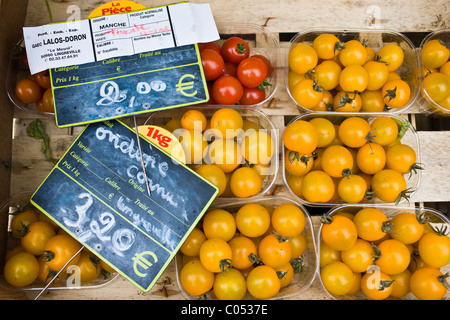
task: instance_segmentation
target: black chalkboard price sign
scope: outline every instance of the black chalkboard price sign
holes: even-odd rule
[[[209,98],[206,81],[204,75],[197,44],[192,44],[173,48],[169,48],[126,56],[113,58],[84,64],[50,69],[57,127],[66,127],[107,120],[159,110],[207,102]]]
[[[142,137],[139,138],[142,154],[139,150],[135,131],[118,120],[88,124],[33,195],[30,201],[54,220],[65,230],[102,259],[106,260],[119,272],[143,291],[149,291],[217,194],[219,189]],[[150,195],[148,194],[146,182],[150,188]],[[142,158],[146,165],[143,171]]]

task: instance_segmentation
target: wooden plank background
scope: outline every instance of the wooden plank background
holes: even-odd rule
[[[210,3],[216,22],[249,23],[262,26],[280,39],[279,60],[279,85],[271,103],[259,109],[269,116],[276,128],[282,131],[287,120],[300,113],[294,104],[290,102],[284,86],[287,68],[285,62],[286,48],[291,37],[302,30],[319,27],[342,29],[380,28],[406,33],[417,46],[425,35],[433,31],[449,28],[450,24],[449,4],[447,0],[422,0],[418,1],[398,0],[376,0],[368,1],[336,0],[308,1],[268,0],[224,1],[213,0],[209,1],[190,1],[197,3]],[[439,117],[430,113],[428,105],[420,99],[404,116],[418,129],[422,161],[425,168],[419,189],[411,200],[411,205],[429,205],[446,211],[450,200],[450,153],[447,146],[450,136],[449,118]],[[26,132],[27,125],[35,119],[36,115],[15,110],[13,129],[12,153],[11,194],[23,191],[32,191],[41,183],[53,166],[42,154],[40,142],[28,136]],[[176,283],[175,272],[173,262],[152,290],[148,293],[142,293],[121,276],[104,288],[80,290],[51,290],[39,299],[183,299]],[[57,128],[53,119],[40,116],[51,139],[51,148],[52,156],[57,159],[62,156],[83,127],[77,127],[62,129]],[[72,0],[67,2],[50,2],[54,22],[67,20],[73,13],[72,8],[79,9],[80,18],[86,18],[93,9],[107,1]],[[43,0],[29,0],[25,26],[35,26],[49,23],[50,19]],[[290,299],[328,299],[317,278],[306,292]],[[277,179],[277,183],[271,192],[276,195],[289,195],[283,185],[280,171]],[[175,1],[155,1],[143,0],[139,2],[148,7],[171,3]],[[27,298],[32,299],[36,292],[26,292]],[[318,224],[318,218],[314,217],[314,222]],[[163,282],[165,290],[161,290]]]

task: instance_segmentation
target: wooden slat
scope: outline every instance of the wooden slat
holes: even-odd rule
[[[450,188],[449,181],[450,177],[449,172],[450,154],[447,150],[445,145],[450,141],[450,131],[418,131],[421,152],[420,153],[422,159],[421,161],[425,169],[422,174],[422,180],[418,191],[411,201],[422,202],[433,202],[450,201]]]
[[[423,32],[446,28],[450,27],[450,18],[448,14],[448,0],[434,0],[431,5],[428,1],[410,1],[406,0],[398,1],[391,0],[357,1],[349,1],[323,0],[319,3],[311,1],[279,1],[265,0],[225,1],[197,0],[190,2],[199,3],[210,3],[216,21],[224,21],[256,24],[262,26],[273,32],[298,32],[312,27],[335,28],[367,28],[372,21],[372,26],[406,32],[418,31]],[[97,6],[108,1],[75,0],[68,2],[50,2],[51,10],[55,21],[65,21],[72,15],[73,11],[66,12],[69,5],[74,5],[80,8],[81,18],[86,18]],[[50,22],[48,13],[40,0],[29,0],[29,7],[26,19],[26,26],[33,26],[45,24]],[[148,7],[173,3],[176,1],[166,0],[160,0],[156,2],[151,0],[136,1]]]

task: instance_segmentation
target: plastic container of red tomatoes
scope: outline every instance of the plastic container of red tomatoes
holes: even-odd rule
[[[438,89],[439,84],[445,82],[444,87],[450,88],[450,65],[449,59],[447,57],[446,67],[443,67],[448,71],[444,71],[441,63],[433,64],[437,62],[430,61],[432,65],[428,65],[423,60],[422,54],[427,54],[428,57],[434,55],[428,51],[429,53],[424,52],[424,47],[433,43],[436,44],[441,41],[447,45],[450,41],[450,29],[445,29],[433,32],[432,32],[425,37],[422,41],[418,52],[420,65],[420,70],[424,71],[420,73],[421,99],[425,99],[431,108],[426,111],[443,116],[450,116],[450,92],[444,99],[437,101],[437,97],[443,93],[441,92],[437,95],[431,94],[425,87],[424,83],[426,78],[433,73],[438,73],[438,75],[435,74],[431,76],[437,78],[433,79],[429,79],[426,81],[430,81],[430,87],[434,83]],[[438,50],[446,50],[449,54],[449,49],[443,46]],[[437,55],[441,55],[438,52]]]
[[[317,118],[323,118],[329,120],[335,127],[337,136],[337,125],[341,124],[346,119],[352,117],[358,117],[365,120],[370,124],[377,119],[381,117],[390,117],[397,122],[399,130],[402,134],[400,141],[401,143],[409,146],[415,152],[416,158],[415,163],[419,165],[421,160],[420,152],[419,137],[414,127],[406,120],[398,115],[390,113],[357,114],[329,112],[327,113],[309,113],[301,115],[291,120],[289,124],[299,120],[308,121]],[[286,154],[288,150],[283,142],[282,149],[283,147],[281,163],[283,179],[286,186],[290,193],[305,205],[317,207],[327,207],[341,205],[345,204],[350,206],[354,205],[357,206],[361,205],[374,206],[387,204],[394,205],[402,204],[410,200],[401,197],[399,203],[383,201],[373,196],[371,200],[364,198],[360,203],[349,203],[344,201],[335,195],[329,202],[312,202],[304,198],[301,193],[299,197],[290,186],[288,182],[289,174],[286,168],[286,161],[288,161]],[[406,182],[408,193],[408,199],[412,197],[419,187],[421,179],[421,169],[417,169],[403,175]],[[348,148],[351,152],[355,163],[356,163],[355,155],[358,148]],[[337,190],[338,179],[333,178],[335,185],[335,190]],[[352,174],[362,173],[357,168]],[[283,141],[283,132],[280,136],[281,141]],[[320,151],[324,148],[317,148],[316,151]]]
[[[30,203],[30,198],[33,192],[28,191],[24,191],[12,195],[2,203],[0,205],[0,215],[6,223],[7,232],[7,236],[2,243],[1,253],[5,254],[20,244],[20,239],[13,236],[11,228],[11,222],[14,215],[25,209],[31,209],[39,213],[39,210],[33,207]],[[46,290],[71,289],[78,289],[99,288],[108,284],[116,278],[119,274],[116,272],[111,274],[106,280],[101,273],[95,280],[88,282],[75,283],[67,281],[67,279],[53,282]],[[18,290],[29,291],[35,291],[37,295],[45,286],[42,281],[36,279],[33,283],[25,287],[17,288]],[[15,288],[5,280],[3,272],[0,278],[0,288],[5,288],[12,289]],[[3,271],[4,265],[1,267]]]
[[[262,92],[256,93],[249,93],[250,99],[244,102],[239,103],[247,108],[256,108],[269,102],[276,90],[278,85],[278,67],[277,63],[278,47],[278,40],[268,31],[256,25],[250,24],[216,23],[221,39],[215,42],[221,47],[226,40],[230,38],[237,37],[241,38],[247,43],[249,50],[249,56],[261,56],[270,63],[268,74],[265,80],[267,84]],[[36,108],[36,103],[29,104],[22,102],[17,96],[15,90],[16,85],[19,80],[27,77],[28,71],[21,61],[24,56],[24,44],[21,40],[12,50],[7,76],[7,93],[12,103],[19,109],[28,112],[54,117],[54,113],[44,112],[39,112]],[[213,81],[210,81],[209,89],[212,88]],[[258,88],[253,88],[249,91],[256,90]],[[199,48],[203,45],[199,43]],[[237,69],[237,64],[233,67]],[[247,91],[250,89],[243,88]],[[230,106],[236,103],[231,103]]]
[[[54,117],[54,113],[48,112],[42,112],[37,110],[36,103],[30,103],[28,104],[22,101],[17,97],[16,90],[16,85],[20,80],[28,77],[30,72],[27,66],[25,51],[25,46],[23,40],[20,40],[12,49],[10,56],[8,68],[6,78],[6,90],[9,98],[15,107],[22,111],[38,115],[42,115],[48,117]],[[42,94],[44,93],[44,89],[42,89]]]
[[[288,69],[285,79],[285,84],[289,97],[297,106],[301,111],[315,113],[326,112],[330,111],[315,111],[298,103],[293,97],[289,84],[289,75],[292,70],[289,66],[289,54],[298,44],[307,44],[312,46],[314,39],[318,36],[326,33],[334,35],[342,42],[346,42],[352,40],[357,40],[364,43],[365,46],[373,49],[372,54],[376,54],[384,46],[391,44],[396,44],[403,50],[404,56],[403,64],[394,71],[402,80],[406,81],[410,88],[410,95],[408,101],[401,107],[378,111],[377,112],[399,113],[405,111],[413,104],[417,97],[419,92],[419,62],[415,47],[411,41],[403,35],[395,31],[378,29],[326,29],[316,28],[302,31],[295,35],[290,42],[285,58]],[[339,84],[336,88],[329,90],[334,98],[338,92]],[[373,113],[371,112],[355,111],[355,113]],[[317,65],[325,60],[319,58]],[[331,112],[340,112],[332,110]],[[348,113],[353,111],[344,111]]]
[[[450,227],[450,220],[445,214],[433,208],[425,207],[411,207],[403,206],[395,207],[391,206],[379,205],[374,207],[383,213],[387,219],[391,220],[399,214],[405,212],[419,216],[423,219],[428,219],[428,223],[424,225],[424,233],[433,232],[431,228],[439,230]],[[323,289],[331,299],[340,300],[366,300],[370,299],[360,290],[355,293],[340,295],[332,294],[325,287],[321,275],[321,265],[320,263],[321,255],[325,255],[331,257],[328,252],[321,253],[321,244],[323,240],[322,235],[323,224],[322,223],[318,229],[316,248],[317,246],[317,275]],[[359,211],[368,207],[364,205],[356,206],[343,205],[334,207],[324,215],[333,217],[337,215],[342,215],[351,219]],[[412,252],[410,264],[407,269],[412,273],[416,270],[416,264],[417,260],[420,256],[417,249],[417,242],[412,244],[406,244]],[[401,297],[388,296],[386,300],[418,300],[418,298],[410,291]],[[450,264],[448,264],[439,270],[444,274],[450,272]],[[450,300],[450,291],[447,291],[442,300]],[[382,240],[393,238],[389,236],[374,242],[377,246]],[[338,261],[342,262],[341,257]],[[363,271],[360,275],[364,275]],[[373,272],[371,269],[369,273]]]
[[[274,208],[283,204],[294,204],[304,213],[305,219],[305,226],[303,233],[306,239],[306,249],[301,257],[302,267],[301,272],[296,273],[290,284],[284,287],[273,297],[270,300],[284,299],[304,292],[308,289],[315,279],[317,266],[315,235],[311,218],[307,210],[299,203],[287,197],[270,197],[260,199],[256,199],[245,201],[232,201],[225,203],[213,205],[210,209],[223,209],[231,213],[237,212],[243,205],[251,203],[256,203],[266,207],[270,207]],[[179,285],[180,291],[185,298],[189,300],[196,300],[200,297],[188,294],[180,284],[180,274],[184,262],[190,260],[184,260],[188,257],[183,255],[180,251],[176,256],[175,264],[176,268],[177,281]],[[256,300],[248,291],[242,300]],[[212,288],[211,295],[215,299]]]
[[[249,120],[260,128],[256,130],[261,130],[269,135],[272,141],[273,153],[267,166],[261,169],[264,174],[261,188],[259,192],[252,196],[244,198],[238,198],[228,192],[216,198],[217,201],[235,201],[238,199],[250,199],[259,197],[268,193],[274,185],[277,175],[279,163],[278,154],[278,131],[268,117],[260,111],[254,109],[237,106],[231,107],[240,113],[244,121]],[[163,127],[170,121],[176,119],[181,119],[182,115],[189,110],[197,110],[202,112],[209,121],[214,113],[219,110],[227,107],[215,105],[217,106],[195,106],[159,111],[152,113],[145,123],[147,125],[153,125]],[[204,130],[202,139],[210,143],[215,139],[214,135],[210,135],[210,130]],[[245,137],[243,132],[235,138],[236,144],[240,145]],[[187,163],[191,168],[195,169],[200,163]],[[245,159],[242,159],[238,168],[245,165]]]
[[[265,98],[254,98],[255,100],[244,103],[237,103],[246,108],[255,108],[267,104],[271,99],[278,87],[278,41],[274,35],[265,29],[257,25],[251,24],[230,23],[222,22],[216,23],[220,38],[220,39],[214,42],[220,47],[223,55],[223,45],[228,39],[237,37],[242,39],[247,43],[249,51],[249,57],[260,55],[270,63],[270,68],[267,76],[265,80],[269,85],[264,86]],[[209,87],[210,99],[213,85],[216,80],[209,81]],[[234,63],[233,72],[236,73],[236,69],[239,63]],[[208,104],[221,104],[210,100]],[[229,104],[223,103],[222,106],[231,106],[235,103]],[[226,64],[228,62],[224,59]]]

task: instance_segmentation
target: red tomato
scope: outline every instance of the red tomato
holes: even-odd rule
[[[21,63],[22,65],[25,69],[29,69],[28,57],[27,56],[26,51],[25,54],[21,57],[20,61],[21,59]]]
[[[224,65],[223,71],[223,75],[228,75],[232,76],[237,77],[237,66],[234,64],[229,62],[225,62]]]
[[[269,74],[270,74],[271,70],[271,63],[269,59],[265,56],[260,54],[256,54],[251,56],[254,58],[256,58],[261,60],[265,63]]]
[[[213,98],[212,97],[212,93],[211,95],[213,83],[211,82],[207,82],[208,93],[209,95],[209,100],[204,104],[216,104]]]
[[[16,86],[16,94],[19,99],[23,102],[29,104],[35,103],[39,101],[42,96],[42,90],[38,83],[34,80],[28,79],[26,78],[19,81]]]
[[[221,55],[221,49],[219,45],[215,42],[209,42],[205,43],[198,43],[199,52],[205,49],[210,49],[215,51]]]
[[[214,83],[212,89],[212,97],[214,101],[218,104],[225,105],[233,105],[237,103],[242,98],[243,94],[243,87],[241,83],[240,83],[238,79],[232,76],[220,76]]]
[[[250,88],[244,87],[243,90],[243,95],[240,101],[239,102],[240,105],[252,105],[257,104],[265,100],[265,91],[257,87],[255,88]]]
[[[211,49],[205,49],[200,52],[205,78],[208,81],[212,81],[216,79],[221,76],[224,68],[224,61],[221,55],[215,51]]]
[[[254,88],[260,85],[266,78],[268,74],[268,70],[266,65],[261,59],[250,57],[245,59],[240,62],[237,68],[237,76],[243,85],[249,88]]]
[[[232,37],[227,39],[226,39],[222,45],[222,55],[225,61],[233,63],[237,65],[241,61],[249,56],[250,52],[250,49],[246,41],[239,37]]]
[[[40,99],[36,105],[36,109],[41,112],[45,112],[54,113],[54,105],[52,89],[51,88],[47,88],[44,92],[41,99]]]
[[[51,82],[49,72],[49,70],[46,70],[39,72],[33,76],[35,76],[35,79],[39,86],[45,89],[49,88],[51,86]]]

